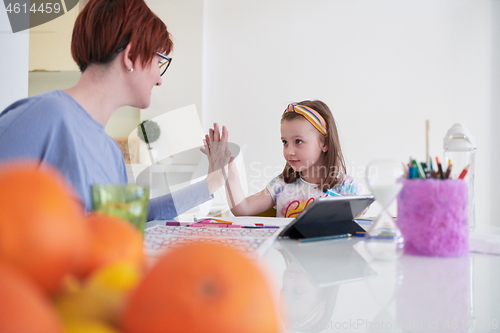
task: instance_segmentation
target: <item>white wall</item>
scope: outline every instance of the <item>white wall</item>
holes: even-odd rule
[[[281,153],[279,122],[282,112],[288,103],[305,99],[321,99],[330,106],[338,123],[342,145],[352,175],[362,180],[364,167],[370,160],[386,157],[406,162],[410,156],[423,161],[425,157],[425,119],[431,122],[431,156],[442,156],[442,140],[448,128],[455,122],[461,122],[477,137],[478,146],[476,184],[476,211],[478,221],[494,223],[490,218],[492,186],[492,167],[492,90],[491,78],[492,62],[497,60],[492,58],[492,0],[349,0],[273,0],[234,1],[224,0],[206,0],[204,11],[204,47],[203,108],[205,126],[217,120],[229,127],[231,140],[242,146],[249,144],[245,159],[251,193],[261,190],[268,180],[280,172],[285,162]]]
[[[491,57],[492,69],[491,102],[492,104],[491,111],[491,119],[490,123],[491,137],[490,146],[491,160],[490,165],[492,166],[489,175],[491,178],[491,218],[500,216],[500,205],[498,204],[500,201],[500,172],[498,172],[498,166],[500,166],[500,79],[500,55],[500,0],[496,0],[492,2],[492,51]],[[500,221],[494,224],[500,225]]]
[[[149,108],[141,111],[141,120],[151,119],[161,114],[194,104],[201,119],[202,109],[202,59],[203,27],[203,0],[146,0],[149,7],[165,22],[174,42],[174,48],[171,54],[172,62],[167,72],[162,78],[162,85],[153,89],[151,104]],[[201,157],[199,151],[195,149],[174,156],[174,163],[188,163],[197,164]],[[181,124],[178,126],[189,126],[189,124]]]
[[[75,6],[72,10],[53,20],[30,29],[30,44],[29,71],[37,70],[58,71],[78,71],[78,67],[71,56],[71,41],[73,26],[79,11],[79,6]]]
[[[174,42],[174,48],[171,54],[172,62],[166,74],[162,77],[163,81],[162,85],[153,89],[151,106],[140,114],[142,119],[149,119],[166,112],[190,105],[195,104],[199,113],[201,114],[202,76],[202,54],[203,0],[147,0],[148,7],[165,22]]]
[[[9,105],[17,100],[28,96],[28,59],[29,33],[26,31],[13,34],[4,5],[0,3],[0,112]]]

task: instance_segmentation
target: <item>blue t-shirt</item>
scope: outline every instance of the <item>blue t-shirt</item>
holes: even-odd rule
[[[15,102],[0,113],[0,161],[4,161],[24,159],[34,159],[50,165],[58,169],[73,187],[87,210],[91,210],[92,206],[90,188],[91,184],[127,184],[126,168],[121,150],[115,141],[105,131],[104,127],[92,118],[72,97],[60,90],[55,90]],[[148,219],[169,219],[211,198],[206,182],[200,182],[173,195],[167,195],[151,200]]]

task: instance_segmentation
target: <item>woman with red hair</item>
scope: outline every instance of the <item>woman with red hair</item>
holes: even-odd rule
[[[163,84],[161,77],[170,65],[171,59],[168,55],[172,50],[173,44],[166,26],[149,8],[143,0],[90,0],[76,19],[73,31],[71,49],[72,55],[82,73],[78,83],[69,89],[52,91],[15,102],[0,113],[0,161],[20,159],[33,159],[56,167],[74,187],[81,201],[87,210],[91,209],[90,185],[94,184],[113,183],[128,183],[124,160],[118,145],[105,131],[104,127],[115,110],[125,105],[143,109],[149,106],[153,87]],[[177,192],[150,200],[149,219],[169,219],[210,199],[215,191],[224,184],[221,167],[227,164],[230,154],[227,148],[227,131],[223,126],[222,131],[216,126],[213,144],[208,143],[204,150],[209,158],[211,172],[205,180]]]

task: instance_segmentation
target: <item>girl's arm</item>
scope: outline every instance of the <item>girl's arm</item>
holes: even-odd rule
[[[233,214],[237,216],[247,215],[255,215],[273,207],[274,202],[268,190],[266,189],[256,194],[246,198],[242,188],[236,164],[234,163],[227,146],[228,140],[228,133],[226,128],[222,126],[222,134],[220,133],[218,124],[214,123],[214,129],[210,128],[209,133],[205,136],[204,147],[200,149],[209,158],[209,174],[207,177],[207,181],[210,194],[214,193],[217,189],[225,183],[226,189],[226,193],[230,208]]]
[[[249,216],[258,214],[271,208],[274,206],[274,202],[270,193],[267,188],[249,197],[245,197],[240,181],[239,174],[235,162],[231,161],[229,165],[229,170],[228,181],[226,184],[226,193],[231,211],[235,216]]]

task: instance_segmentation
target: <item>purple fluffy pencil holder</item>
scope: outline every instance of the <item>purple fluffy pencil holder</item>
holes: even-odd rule
[[[468,198],[467,183],[462,180],[416,179],[405,179],[403,187],[397,198],[398,209],[397,224],[404,238],[404,253],[411,255],[446,257],[466,255],[469,251],[468,242],[469,231],[468,226]]]

